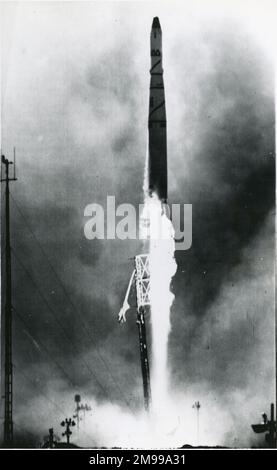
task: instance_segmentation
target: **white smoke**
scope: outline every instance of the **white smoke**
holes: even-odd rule
[[[166,416],[165,410],[171,410],[170,401],[168,361],[168,339],[171,328],[170,323],[170,310],[174,297],[170,289],[171,282],[172,278],[176,272],[177,266],[174,256],[175,247],[173,226],[167,215],[166,205],[161,202],[155,193],[149,195],[148,190],[149,186],[148,173],[148,160],[149,156],[147,148],[145,164],[143,188],[144,194],[144,206],[140,218],[140,238],[147,240],[145,247],[149,253],[150,292],[150,301],[151,311],[150,315],[152,339],[151,364],[150,374],[152,399],[150,420],[151,424],[151,436],[160,446],[163,432],[163,424],[168,432],[168,424],[169,414]]]
[[[174,232],[171,221],[168,218],[161,202],[154,193],[148,201],[150,217],[149,267],[150,275],[150,291],[151,313],[152,339],[152,368],[151,373],[152,401],[153,411],[159,415],[162,409],[165,407],[168,400],[168,366],[167,361],[168,351],[167,347],[170,330],[170,310],[174,297],[170,289],[171,280],[176,271],[177,267],[174,255],[175,246],[174,241]]]

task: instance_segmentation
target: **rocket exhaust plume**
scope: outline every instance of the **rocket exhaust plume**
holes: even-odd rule
[[[149,203],[150,207],[150,230],[149,253],[150,289],[151,318],[152,334],[152,366],[151,370],[152,400],[153,411],[158,413],[165,408],[168,398],[168,367],[167,363],[168,347],[168,338],[170,331],[170,310],[174,297],[170,290],[171,281],[176,271],[176,264],[174,256],[174,231],[171,222],[168,218],[164,210],[161,202],[154,193]]]

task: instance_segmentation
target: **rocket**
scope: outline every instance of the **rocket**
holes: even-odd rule
[[[162,31],[158,17],[154,17],[150,37],[151,68],[150,73],[151,77],[150,82],[148,127],[148,188],[150,196],[154,191],[161,201],[167,203],[167,139],[166,116],[165,97],[163,77],[162,56]]]
[[[163,211],[166,212],[167,192],[167,143],[165,99],[162,62],[162,33],[160,23],[157,16],[153,20],[150,37],[150,51],[151,57],[149,106],[148,127],[148,158],[147,162],[148,172],[148,193],[151,197],[155,193],[163,205]],[[135,256],[135,269],[131,277],[122,307],[118,316],[118,322],[126,322],[126,313],[130,306],[128,300],[132,286],[135,282],[136,289],[137,305],[137,322],[139,333],[140,354],[143,383],[144,403],[148,412],[151,401],[150,373],[147,348],[147,340],[145,315],[151,306],[150,291],[150,272],[149,255],[145,254]]]

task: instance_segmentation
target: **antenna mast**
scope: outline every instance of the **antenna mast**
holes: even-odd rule
[[[5,387],[4,398],[5,402],[4,417],[4,447],[13,447],[13,376],[12,353],[12,301],[11,262],[10,229],[9,182],[16,180],[14,167],[14,178],[9,178],[9,167],[14,162],[10,162],[3,154],[1,157],[1,164],[5,165],[5,178],[1,179],[1,182],[6,182],[5,195],[5,234],[6,238],[5,243],[5,295],[6,295],[3,328],[4,326],[4,365]],[[14,150],[14,157],[15,155],[15,148]]]

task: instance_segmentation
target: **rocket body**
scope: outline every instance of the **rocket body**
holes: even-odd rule
[[[162,202],[167,202],[167,139],[166,116],[165,97],[163,77],[162,58],[162,31],[160,25],[159,20],[156,16],[153,21],[150,38],[151,67],[150,72],[151,77],[150,82],[150,88],[149,111],[148,126],[149,138],[148,142],[149,148],[148,159],[148,169],[149,195],[155,192]]]

